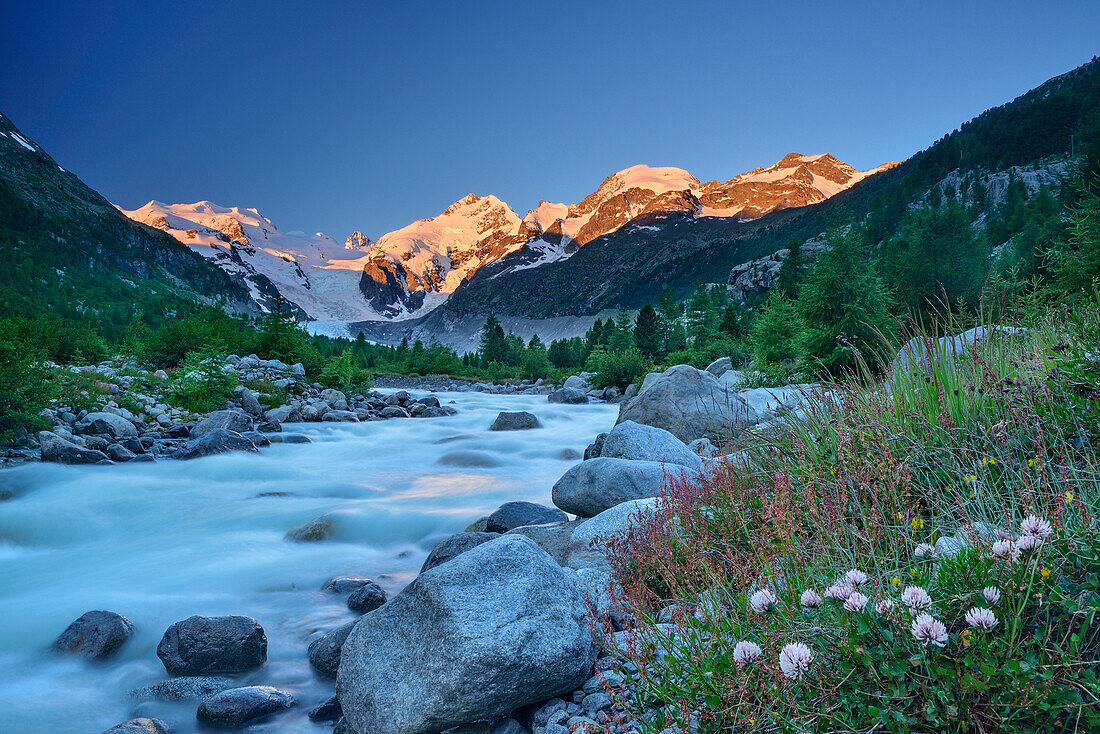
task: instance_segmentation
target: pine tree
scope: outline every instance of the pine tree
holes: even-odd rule
[[[617,351],[621,352],[630,348],[633,344],[633,324],[628,312],[624,309],[620,309],[615,319],[613,326],[613,330],[608,340],[608,345],[611,351]]]
[[[725,306],[718,328],[718,331],[732,339],[739,339],[742,331],[737,307],[730,303]]]
[[[796,299],[798,295],[798,288],[805,260],[801,241],[794,237],[788,245],[788,252],[780,266],[774,287],[780,294],[789,299]]]
[[[479,353],[481,357],[482,366],[486,367],[493,362],[505,363],[508,357],[508,347],[504,330],[496,316],[491,314],[487,318],[481,332],[479,346]]]
[[[752,323],[752,342],[755,360],[762,365],[780,364],[797,358],[802,331],[801,319],[794,303],[780,291],[773,291],[768,295],[763,307]]]
[[[305,345],[305,334],[299,326],[291,304],[282,295],[277,294],[269,311],[261,321],[257,341],[257,352],[266,357],[288,361],[300,359]]]
[[[647,357],[653,358],[659,356],[662,351],[662,343],[660,325],[656,312],[652,305],[647,304],[640,309],[635,321],[633,335],[634,344],[639,351]]]
[[[669,286],[665,284],[660,292],[657,309],[661,331],[661,338],[667,353],[676,350],[667,344],[676,325],[682,318],[682,309],[680,305],[675,299]]]
[[[883,348],[883,336],[888,336],[889,325],[888,312],[890,301],[889,293],[868,258],[868,243],[862,230],[852,226],[846,230],[834,229],[827,234],[826,242],[832,249],[820,255],[802,285],[798,308],[802,323],[800,350],[803,355],[819,361],[832,374],[857,367],[856,350],[871,365],[875,364],[874,356]]]

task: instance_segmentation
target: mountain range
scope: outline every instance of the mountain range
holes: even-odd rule
[[[165,204],[153,200],[136,210],[119,210],[131,219],[164,231],[206,258],[247,287],[261,309],[270,308],[273,288],[311,320],[322,322],[401,321],[425,316],[472,280],[484,267],[495,264],[494,276],[537,268],[568,259],[591,241],[626,228],[643,231],[672,216],[723,218],[741,222],[758,219],[778,210],[815,204],[896,163],[861,172],[828,154],[806,155],[792,153],[770,166],[757,168],[727,180],[702,183],[682,168],[636,165],[611,175],[579,203],[567,204],[542,201],[521,218],[512,207],[495,196],[466,195],[436,216],[419,220],[373,241],[354,231],[342,244],[322,233],[283,232],[255,209],[219,206],[206,200],[190,204]]]

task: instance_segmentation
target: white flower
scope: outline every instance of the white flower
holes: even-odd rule
[[[788,679],[795,680],[799,678],[808,671],[810,665],[813,660],[813,654],[807,646],[798,642],[786,644],[781,652],[779,659],[780,667],[783,673]]]
[[[777,599],[774,593],[769,589],[761,589],[750,596],[749,603],[751,609],[758,614],[765,614],[777,603]]]
[[[869,578],[867,574],[857,569],[853,568],[845,573],[844,578],[847,585],[851,587],[855,587],[867,582]]]
[[[836,600],[845,600],[850,596],[853,591],[851,586],[844,584],[833,584],[825,590],[825,597]]]
[[[816,591],[809,589],[801,593],[800,602],[803,607],[810,608],[816,608],[821,606],[823,602],[822,598]]]
[[[733,655],[735,662],[739,665],[744,665],[757,659],[762,653],[761,647],[755,643],[747,640],[742,640],[736,644]]]
[[[930,644],[940,647],[944,647],[948,639],[948,634],[944,624],[927,613],[921,613],[916,616],[911,625],[911,631],[913,635],[925,648]]]
[[[913,611],[922,611],[927,609],[931,606],[932,602],[931,598],[924,588],[911,586],[905,588],[901,596],[902,602]]]
[[[894,601],[890,599],[881,599],[875,604],[875,609],[879,614],[884,616],[888,615],[894,606]]]
[[[918,558],[932,558],[935,554],[935,547],[926,543],[921,543],[914,549],[914,555]]]
[[[1021,523],[1020,527],[1025,536],[1036,536],[1044,540],[1048,538],[1052,533],[1052,525],[1047,521],[1034,515],[1028,515]]]
[[[853,591],[845,602],[844,607],[847,611],[854,612],[863,612],[869,600],[868,597],[857,591]]]
[[[1019,550],[1016,545],[1010,539],[1002,539],[993,543],[991,550],[995,556],[999,557],[1005,560],[1014,560],[1018,558],[1019,554]]]
[[[1044,542],[1043,536],[1030,534],[1024,534],[1018,539],[1015,546],[1017,552],[1013,558],[1017,557],[1022,553],[1027,553],[1038,549]]]
[[[997,626],[998,621],[993,611],[987,608],[973,607],[965,613],[965,620],[969,626],[986,630],[990,630]]]
[[[994,534],[998,539],[1005,540],[1010,539],[1011,536],[1008,530],[999,527],[994,529]]]
[[[985,587],[982,592],[985,599],[989,604],[994,605],[1000,601],[1001,597],[1001,591],[996,587],[991,586],[989,587]]]

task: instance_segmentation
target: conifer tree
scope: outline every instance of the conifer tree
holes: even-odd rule
[[[788,252],[780,266],[774,287],[785,297],[789,299],[796,299],[798,295],[798,287],[805,261],[801,241],[794,237],[788,245]]]
[[[504,330],[496,316],[490,313],[481,331],[479,346],[479,353],[481,357],[482,366],[487,367],[491,362],[505,363],[508,357],[508,347]]]
[[[660,325],[656,311],[651,304],[645,304],[640,310],[635,320],[633,338],[635,347],[644,355],[651,358],[659,356],[662,351],[662,342]]]

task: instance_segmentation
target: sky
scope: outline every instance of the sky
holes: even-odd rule
[[[356,2],[69,2],[10,0],[0,10],[0,110],[65,167],[124,209],[155,199],[171,203],[206,199],[225,206],[255,207],[283,230],[322,231],[341,240],[356,229],[372,237],[436,214],[467,193],[496,194],[522,215],[541,200],[578,202],[611,173],[638,163],[684,167],[701,180],[725,179],[793,153],[831,153],[860,169],[906,158],[970,118],[1100,54],[1100,1],[1069,2],[711,2]]]

